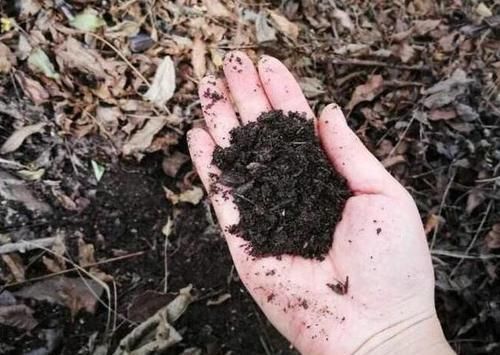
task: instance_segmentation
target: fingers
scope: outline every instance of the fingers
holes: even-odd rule
[[[224,63],[224,71],[232,97],[239,111],[242,122],[245,123],[256,120],[261,113],[271,110],[271,106],[262,87],[259,76],[255,67],[250,58],[242,52],[234,51],[225,56]]]
[[[190,154],[199,176],[205,188],[210,194],[212,204],[216,213],[218,221],[224,233],[232,255],[237,267],[245,261],[248,255],[245,251],[245,242],[227,231],[228,227],[238,223],[239,221],[239,214],[228,188],[218,185],[217,191],[212,190],[212,185],[216,177],[220,172],[212,163],[212,155],[216,145],[208,133],[204,129],[196,128],[188,131],[188,143]]]
[[[306,116],[311,118],[315,117],[298,83],[288,69],[278,59],[268,56],[263,56],[258,65],[258,69],[261,81],[263,85],[266,94],[273,108],[279,110],[286,112],[291,111],[304,112]]]
[[[379,161],[373,156],[356,135],[349,127],[342,112],[338,106],[334,104],[330,104],[323,111],[319,120],[319,135],[324,149],[327,155],[338,172],[346,178],[350,187],[355,193],[396,195],[400,196],[404,189],[385,169]]]
[[[208,75],[201,80],[199,88],[199,94],[204,118],[211,135],[216,144],[225,147],[229,145],[230,141],[230,130],[238,126],[239,123],[235,113],[225,84],[223,80],[215,77],[214,75]]]

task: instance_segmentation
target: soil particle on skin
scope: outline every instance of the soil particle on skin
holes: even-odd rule
[[[298,255],[308,258],[322,259],[332,246],[334,228],[341,218],[345,202],[351,194],[344,178],[334,170],[321,148],[320,143],[314,132],[314,122],[306,119],[302,114],[290,112],[287,116],[281,111],[272,111],[261,115],[256,121],[231,130],[231,144],[228,148],[217,147],[214,152],[213,163],[222,170],[221,176],[213,188],[217,190],[217,183],[231,187],[235,203],[240,211],[240,223],[230,227],[229,231],[236,234],[249,242],[248,249],[253,256],[278,256],[283,254]]]
[[[376,231],[377,235],[379,235],[382,231],[382,229],[381,228],[377,228]]]
[[[203,97],[207,98],[211,100],[204,108],[208,110],[211,109],[214,105],[216,103],[224,98],[222,94],[218,93],[217,91],[211,90],[208,87],[203,94]]]

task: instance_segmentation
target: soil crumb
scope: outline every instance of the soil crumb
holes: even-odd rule
[[[213,190],[217,191],[219,183],[232,188],[232,193],[240,214],[240,223],[230,227],[231,231],[249,242],[248,247],[252,256],[276,256],[284,254],[297,255],[309,258],[323,259],[332,245],[334,228],[341,218],[345,202],[351,194],[343,177],[334,170],[324,153],[314,130],[314,122],[297,113],[291,112],[287,115],[280,111],[273,111],[262,114],[256,121],[234,129],[230,133],[230,146],[226,148],[217,147],[214,152],[213,160],[215,165],[221,169],[221,175],[214,183]]]

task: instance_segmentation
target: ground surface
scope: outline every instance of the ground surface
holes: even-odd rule
[[[500,228],[499,169],[500,159],[499,34],[500,28],[499,5],[492,1],[296,1],[237,3],[230,1],[58,1],[19,0],[0,3],[0,283],[0,353],[111,353],[130,330],[179,295],[179,290],[192,283],[192,302],[177,321],[170,320],[184,339],[168,349],[171,354],[291,354],[288,343],[271,328],[242,287],[186,154],[185,131],[202,123],[196,88],[201,75],[219,70],[224,53],[231,49],[242,49],[255,59],[264,53],[278,57],[296,74],[315,112],[333,100],[344,108],[350,124],[373,152],[415,197],[425,225],[435,265],[437,309],[449,341],[460,354],[497,354],[500,350],[500,295],[499,268]],[[151,345],[152,337],[142,333],[130,346]],[[153,80],[158,70],[162,80]]]

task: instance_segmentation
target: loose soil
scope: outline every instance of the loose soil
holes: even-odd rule
[[[328,252],[332,244],[334,228],[341,218],[346,199],[351,195],[344,178],[335,171],[322,150],[319,140],[315,134],[314,122],[295,112],[285,114],[281,111],[272,111],[261,115],[255,122],[231,130],[230,146],[225,148],[217,147],[214,153],[214,162],[221,170],[221,175],[214,187],[216,191],[219,184],[231,187],[235,203],[239,209],[240,219],[238,225],[230,226],[230,230],[249,242],[250,253],[255,256],[262,256],[287,254],[320,259]]]

